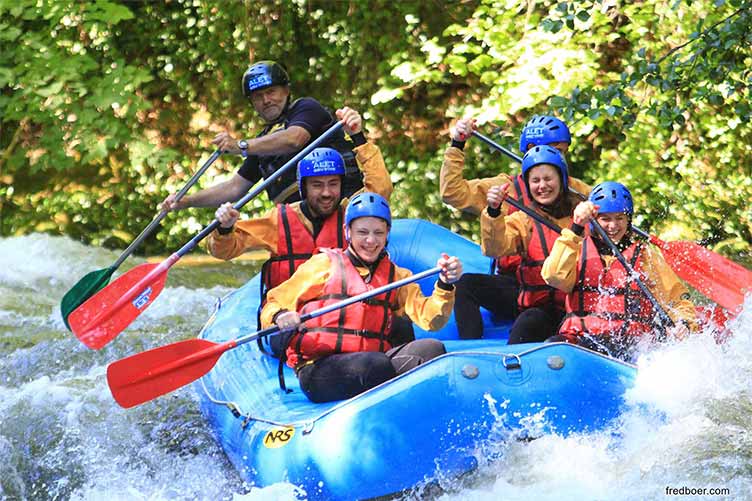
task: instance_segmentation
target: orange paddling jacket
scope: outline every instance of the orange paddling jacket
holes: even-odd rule
[[[449,290],[436,285],[431,296],[424,297],[418,284],[410,283],[365,304],[358,303],[308,321],[304,325],[307,332],[294,334],[287,348],[288,365],[294,367],[304,361],[317,359],[332,353],[359,351],[386,351],[390,346],[388,336],[392,313],[404,313],[423,330],[437,330],[443,327],[450,317],[454,303],[454,287]],[[356,294],[413,275],[410,271],[393,264],[387,256],[383,257],[373,274],[367,268],[353,265],[345,251],[338,249],[322,249],[321,253],[316,254],[298,268],[290,279],[268,292],[267,301],[261,312],[261,328],[270,327],[274,322],[275,315],[283,311],[297,311],[301,314]]]

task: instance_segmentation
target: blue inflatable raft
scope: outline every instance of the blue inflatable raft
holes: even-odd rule
[[[234,466],[249,484],[262,487],[285,481],[299,486],[309,499],[364,499],[398,493],[442,477],[452,477],[473,470],[483,458],[483,449],[499,441],[552,432],[565,434],[603,428],[624,410],[624,392],[634,384],[635,367],[570,344],[505,345],[510,321],[484,316],[485,339],[460,342],[453,319],[441,331],[429,334],[416,328],[416,337],[436,337],[445,341],[449,353],[349,400],[324,404],[310,403],[300,390],[294,373],[285,366],[285,379],[293,393],[283,394],[278,385],[278,361],[251,342],[224,354],[210,373],[197,382],[201,409]],[[433,267],[441,251],[459,256],[467,272],[488,273],[490,261],[482,256],[477,245],[437,225],[419,220],[395,220],[388,247],[394,262],[415,272]],[[259,291],[259,276],[220,301],[215,312],[202,331],[201,337],[220,343],[255,331]],[[421,284],[425,293],[431,293],[434,276]]]

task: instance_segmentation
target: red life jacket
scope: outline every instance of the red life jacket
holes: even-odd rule
[[[276,286],[290,278],[298,266],[310,258],[317,248],[345,248],[345,242],[343,232],[344,211],[341,206],[325,220],[321,230],[315,239],[296,212],[289,209],[289,204],[278,205],[278,229],[277,248],[275,254],[264,263],[261,272],[261,297],[265,299],[266,291]]]
[[[515,274],[522,260],[521,256],[515,255],[510,256],[505,256],[497,258],[496,263],[496,270],[497,274]],[[532,206],[526,189],[523,176],[519,173],[513,180],[512,186],[515,192],[515,198],[526,206]],[[519,210],[515,207],[509,204],[507,214],[511,214]]]
[[[622,337],[629,336],[638,336],[653,331],[653,306],[640,290],[634,280],[630,280],[628,273],[621,263],[615,260],[606,270],[603,260],[591,238],[586,238],[577,269],[577,283],[566,299],[566,314],[559,332],[564,336],[571,338],[585,334]],[[629,246],[622,254],[638,274],[644,279],[641,269],[641,255],[643,247],[640,241]]]
[[[302,361],[313,360],[332,354],[371,351],[385,352],[392,347],[387,337],[390,332],[392,312],[399,308],[396,291],[392,290],[386,293],[312,319],[305,323],[305,331],[296,333],[291,337],[287,350],[287,364],[293,368]],[[340,249],[322,249],[330,259],[330,278],[326,283],[320,297],[306,303],[300,310],[301,315],[373,289],[392,283],[395,277],[395,267],[388,257],[383,257],[367,284],[363,279],[344,251]]]
[[[565,293],[546,284],[541,275],[542,266],[559,234],[538,222],[530,218],[533,225],[530,241],[526,252],[517,271],[517,276],[520,287],[518,298],[518,307],[519,311],[534,307],[542,307],[552,304],[559,310],[564,311],[566,294]]]

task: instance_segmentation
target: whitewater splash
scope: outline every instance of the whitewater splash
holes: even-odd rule
[[[154,500],[181,499],[287,500],[305,496],[292,485],[281,483],[262,489],[243,484],[206,428],[192,386],[136,408],[124,411],[113,402],[103,375],[109,362],[146,349],[196,335],[210,314],[215,300],[232,289],[217,282],[228,274],[251,277],[252,273],[240,265],[172,270],[163,294],[138,320],[105,349],[96,352],[86,349],[65,329],[58,308],[61,296],[86,272],[110,266],[120,253],[83,246],[66,238],[36,235],[0,239],[0,250],[5,262],[0,271],[0,423],[0,499]],[[730,325],[732,336],[724,345],[716,344],[710,332],[696,335],[684,341],[664,345],[638,359],[639,372],[634,388],[627,393],[628,411],[607,431],[566,436],[539,435],[546,408],[529,423],[532,441],[517,441],[504,426],[504,402],[485,402],[496,407],[500,424],[498,442],[478,446],[479,470],[462,479],[438,477],[443,492],[425,489],[411,496],[442,500],[553,499],[666,499],[666,488],[726,488],[730,496],[696,496],[691,499],[745,499],[752,488],[748,464],[752,463],[752,362],[747,355],[752,349],[752,302],[749,298],[741,315]],[[122,271],[144,260],[130,259]]]
[[[192,390],[186,389],[158,402],[127,411],[116,405],[104,380],[107,363],[137,352],[188,337],[194,337],[210,313],[217,298],[228,294],[232,288],[215,285],[210,278],[217,270],[190,269],[191,280],[183,279],[178,269],[156,303],[103,351],[88,350],[65,328],[58,305],[64,293],[84,275],[94,269],[110,267],[120,253],[84,246],[67,238],[35,235],[0,239],[4,265],[0,270],[0,477],[0,499],[67,499],[90,500],[113,499],[220,499],[230,497],[232,492],[247,492],[219,447],[207,430]],[[145,261],[138,258],[130,258],[121,271]],[[194,287],[195,282],[206,282],[206,287]]]
[[[752,299],[748,296],[742,314],[728,325],[732,334],[726,344],[718,345],[711,331],[697,334],[684,341],[665,344],[640,357],[635,386],[626,394],[627,410],[610,428],[599,432],[566,436],[546,435],[529,442],[507,441],[497,447],[498,460],[481,468],[474,476],[463,480],[438,498],[444,501],[463,500],[533,499],[537,500],[586,499],[621,500],[648,499],[666,499],[669,488],[685,494],[696,493],[691,499],[749,499],[752,487],[749,465],[752,459],[752,362],[748,355],[752,349]]]

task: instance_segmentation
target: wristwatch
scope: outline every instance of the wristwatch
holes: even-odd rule
[[[248,148],[248,143],[246,140],[242,139],[237,143],[238,148],[242,151],[240,153],[243,158],[247,158],[248,154],[247,150]]]

